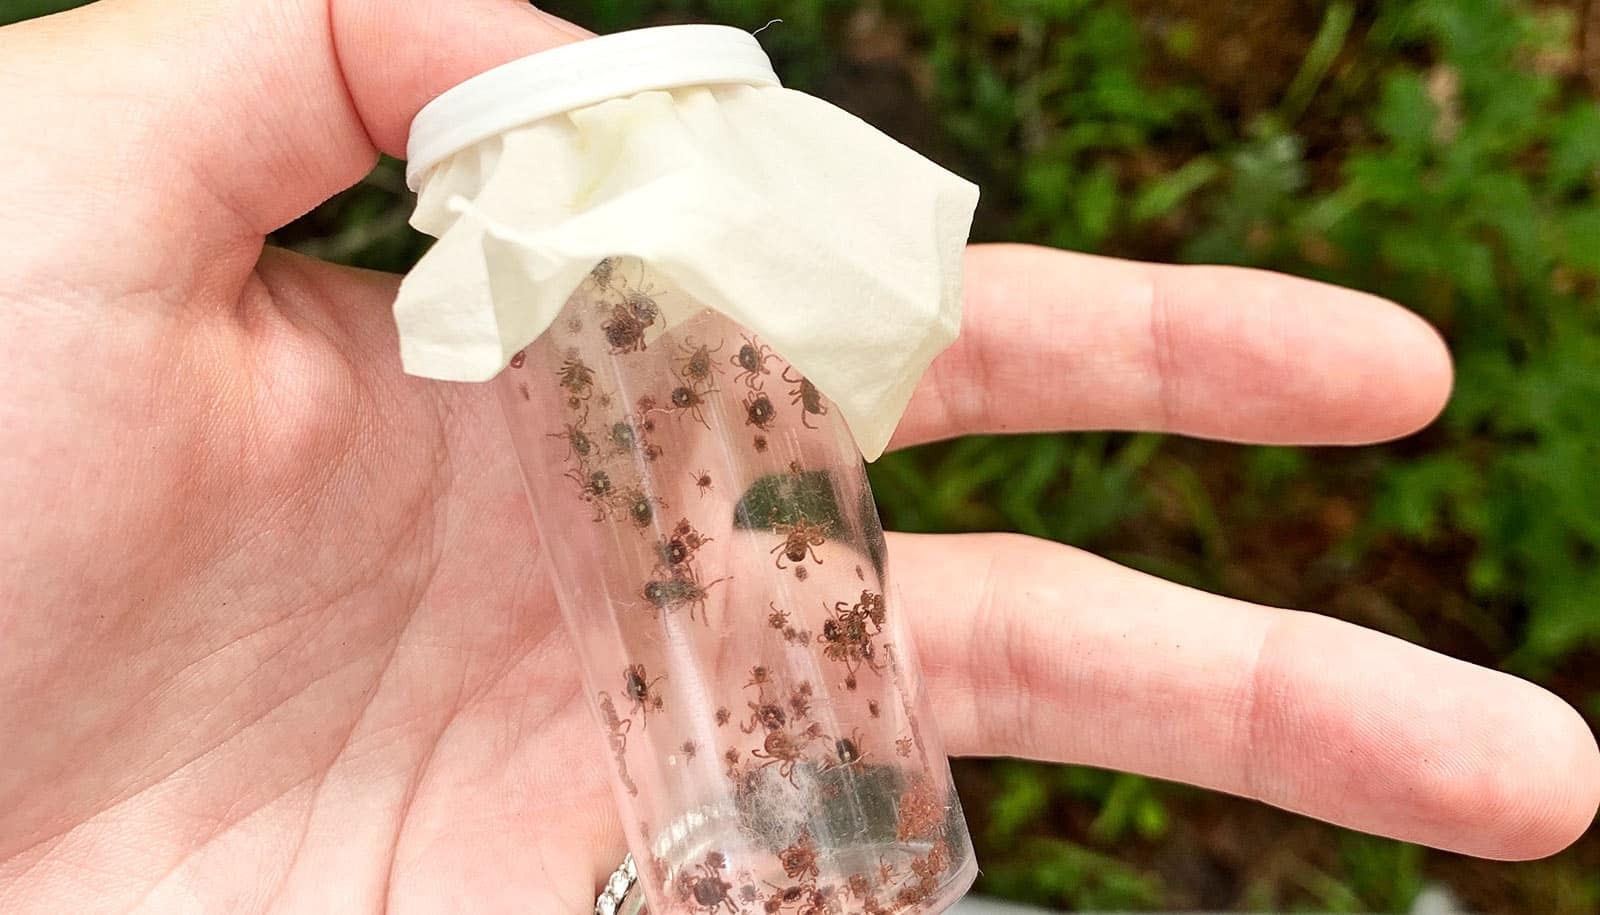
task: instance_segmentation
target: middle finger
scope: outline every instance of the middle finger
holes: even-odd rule
[[[1437,333],[1414,314],[1376,296],[1275,273],[1240,268],[1143,264],[1024,245],[979,245],[967,249],[966,312],[961,336],[924,377],[894,439],[894,447],[970,433],[1106,429],[1173,432],[1217,439],[1284,444],[1345,444],[1388,439],[1413,431],[1436,416],[1452,384],[1449,357]]]

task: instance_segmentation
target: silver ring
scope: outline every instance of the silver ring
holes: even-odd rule
[[[650,850],[659,860],[693,858],[704,854],[715,835],[712,827],[735,813],[732,802],[725,799],[719,803],[702,805],[686,811],[658,835]],[[645,915],[648,910],[644,892],[638,882],[638,875],[634,860],[630,852],[608,879],[596,902],[595,915]]]
[[[637,891],[637,871],[630,852],[608,878],[595,903],[595,915],[640,915],[644,910],[643,894]]]

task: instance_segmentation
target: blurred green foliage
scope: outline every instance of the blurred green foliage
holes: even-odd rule
[[[1295,29],[1239,38],[1218,31],[1232,5],[1175,0],[791,0],[564,0],[545,7],[601,32],[673,21],[712,20],[752,29],[781,16],[761,37],[790,85],[868,105],[864,73],[888,56],[910,86],[902,135],[985,186],[979,234],[1124,255],[1270,267],[1378,292],[1417,308],[1446,334],[1458,363],[1457,389],[1444,419],[1417,441],[1344,453],[1195,446],[1151,435],[1096,434],[972,438],[889,455],[872,467],[873,488],[892,526],[915,531],[1013,530],[1095,549],[1183,582],[1236,591],[1257,587],[1240,558],[1288,551],[1274,533],[1309,516],[1351,517],[1320,529],[1289,561],[1330,570],[1332,602],[1374,570],[1407,562],[1428,572],[1397,616],[1362,620],[1416,640],[1457,632],[1449,648],[1548,682],[1600,719],[1600,387],[1600,109],[1579,73],[1576,5],[1502,0],[1256,1]],[[1600,902],[1600,879],[1569,853],[1520,883],[1502,864],[1461,871],[1439,852],[1328,830],[1313,846],[1260,849],[1270,866],[1233,868],[1226,899],[1195,896],[1163,861],[1163,849],[1201,843],[1207,796],[1126,774],[1000,761],[981,768],[972,811],[988,892],[1056,906],[1140,909],[1231,904],[1260,910],[1405,911],[1431,873],[1482,875],[1478,909],[1507,911],[1505,899],[1535,900],[1517,911],[1587,912]],[[276,236],[303,251],[367,267],[404,270],[425,244],[403,225],[408,205],[396,163],[387,161],[362,183]],[[8,0],[0,23],[80,5],[69,0]],[[1230,64],[1217,45],[1238,38],[1248,53]],[[1264,588],[1255,599],[1313,599]],[[1593,838],[1575,853],[1593,862]]]
[[[85,5],[85,0],[7,0],[7,4],[0,12],[0,24],[6,24],[47,15]]]
[[[1526,617],[1511,664],[1531,673],[1600,638],[1600,472],[1600,318],[1593,287],[1600,272],[1600,210],[1595,177],[1600,161],[1600,107],[1537,63],[1572,52],[1571,16],[1495,0],[1386,0],[1350,49],[1353,6],[1333,2],[1277,108],[1231,122],[1202,90],[1180,82],[1152,85],[1143,34],[1125,6],[1114,2],[1013,0],[982,5],[942,0],[905,6],[925,34],[941,115],[950,134],[982,155],[989,191],[1012,197],[1014,237],[1091,250],[1184,208],[1183,260],[1272,267],[1380,292],[1416,307],[1445,330],[1459,363],[1459,380],[1440,443],[1429,455],[1383,468],[1375,501],[1357,537],[1432,541],[1448,531],[1472,538],[1469,593]],[[918,455],[885,465],[879,474],[890,493],[936,493],[934,500],[885,499],[921,529],[1003,526],[1083,544],[1140,507],[1138,473],[1150,464],[1149,447],[1044,440],[961,445],[933,461]],[[1347,58],[1341,91],[1363,104],[1365,142],[1342,151],[1333,181],[1312,182],[1306,144],[1294,126],[1340,56]],[[1178,165],[1141,177],[1135,161],[1176,132],[1207,147]]]
[[[1408,61],[1374,66],[1379,96],[1370,116],[1375,142],[1349,152],[1333,187],[1300,187],[1301,164],[1285,155],[1266,174],[1243,175],[1208,204],[1217,218],[1186,247],[1190,257],[1273,266],[1382,291],[1423,311],[1446,331],[1459,364],[1458,387],[1443,425],[1444,439],[1429,455],[1387,468],[1363,534],[1433,541],[1449,529],[1474,541],[1467,586],[1475,598],[1513,605],[1527,617],[1511,664],[1533,673],[1600,638],[1600,473],[1600,325],[1593,285],[1600,272],[1600,212],[1595,177],[1600,161],[1600,110],[1586,93],[1564,92],[1560,78],[1529,65],[1543,54],[1571,53],[1570,20],[1490,0],[1399,0],[1381,5],[1363,50],[1376,61],[1425,55],[1426,67]],[[1293,135],[1282,122],[1264,117],[1242,148],[1296,148]],[[1263,178],[1286,191],[1267,204],[1243,202],[1237,188],[1254,197]]]
[[[1244,116],[1183,75],[1182,61],[1200,53],[1182,22],[1153,37],[1122,2],[1018,0],[980,4],[940,0],[903,5],[936,76],[934,97],[947,131],[983,163],[985,190],[1013,214],[1010,237],[1090,250],[1139,249],[1126,239],[1174,223],[1176,259],[1270,267],[1382,293],[1417,308],[1447,334],[1460,369],[1450,409],[1421,455],[1381,454],[1362,471],[1367,502],[1354,529],[1326,551],[1353,563],[1374,550],[1456,544],[1465,554],[1464,575],[1445,584],[1495,611],[1510,650],[1493,659],[1536,678],[1600,644],[1600,321],[1595,292],[1600,273],[1600,107],[1563,65],[1575,54],[1570,11],[1494,0],[1391,0],[1367,5],[1359,24],[1352,3],[1329,3],[1277,103]],[[1211,585],[1225,577],[1227,531],[1196,470],[1151,437],[1090,436],[968,441],[892,456],[874,468],[874,484],[894,521],[917,530],[1005,528],[1090,546],[1148,511],[1153,492],[1176,501],[1185,532],[1199,543],[1183,563],[1158,555],[1118,557],[1192,583]],[[1325,911],[1404,910],[1421,887],[1422,849],[1350,836],[1339,846],[1340,880],[1313,874],[1300,881],[1301,899]],[[1151,903],[1152,886],[1131,879],[1097,884],[1054,839],[989,872],[985,887],[1036,901],[1134,908]],[[1045,770],[1003,771],[991,813],[990,850],[1008,854],[1025,822],[1038,825],[1063,786]],[[1262,448],[1244,462],[1242,499],[1265,495],[1283,482],[1318,473],[1298,452]],[[1102,814],[1083,834],[1094,844],[1119,845],[1129,821],[1126,782],[1112,781],[1095,797]],[[1357,122],[1337,149],[1305,135],[1328,110]],[[1257,898],[1262,906],[1280,906],[1297,895],[1276,888]],[[1164,147],[1184,155],[1152,170],[1147,160]],[[1150,45],[1163,47],[1166,67],[1152,67]],[[1160,810],[1159,791],[1141,809]]]
[[[994,773],[1000,789],[991,805],[982,842],[1000,854],[985,863],[984,879],[987,890],[1010,897],[1052,901],[1070,898],[1076,906],[1103,909],[1158,907],[1163,899],[1160,879],[1105,852],[1029,829],[1050,812],[1054,794],[1082,795],[1096,802],[1101,811],[1088,831],[1107,844],[1116,842],[1132,831],[1147,839],[1158,839],[1166,830],[1166,807],[1149,792],[1150,783],[1134,776],[1099,771],[1005,761],[996,764]]]

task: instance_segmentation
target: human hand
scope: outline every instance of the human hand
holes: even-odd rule
[[[534,536],[492,391],[404,377],[389,313],[397,280],[262,248],[264,236],[365,175],[380,150],[399,155],[414,111],[445,88],[485,68],[584,34],[510,0],[283,0],[122,0],[0,30],[0,111],[6,112],[0,211],[0,430],[0,744],[0,910],[337,910],[582,912],[623,849],[593,731],[549,586],[528,548]],[[1020,755],[1125,769],[1229,791],[1361,829],[1494,858],[1531,858],[1561,849],[1589,825],[1600,791],[1595,739],[1575,712],[1538,687],[1330,619],[1249,605],[1165,583],[1061,546],[1012,536],[893,537],[892,550],[945,739],[955,753]],[[1399,436],[1430,420],[1445,399],[1451,372],[1440,340],[1414,316],[1369,296],[1251,270],[1146,266],[1015,245],[971,250],[966,331],[929,375],[901,428],[898,445],[966,433],[1047,429],[1152,429],[1240,441],[1341,444]]]

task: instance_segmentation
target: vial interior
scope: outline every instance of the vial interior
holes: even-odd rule
[[[967,889],[977,870],[942,746],[930,722],[902,608],[889,588],[883,536],[858,451],[833,405],[767,345],[721,314],[701,307],[633,259],[609,259],[599,264],[548,331],[515,358],[498,382],[540,534],[605,742],[604,751],[652,913],[898,913],[942,911]]]

